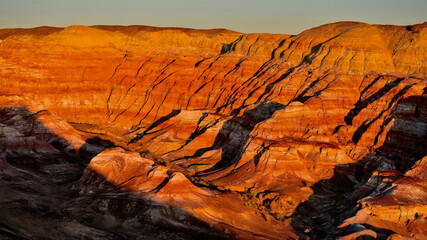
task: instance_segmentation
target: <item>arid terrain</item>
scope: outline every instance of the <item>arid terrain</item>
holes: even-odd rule
[[[223,29],[202,30],[140,26],[70,26],[65,28],[43,27],[28,29],[0,29],[0,239],[391,239],[427,239],[427,23],[408,26],[372,25],[356,22],[339,22],[313,28],[296,35],[274,34],[244,34]]]

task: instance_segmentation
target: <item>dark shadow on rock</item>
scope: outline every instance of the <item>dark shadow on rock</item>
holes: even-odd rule
[[[284,109],[287,106],[276,102],[263,102],[256,106],[255,108],[247,110],[240,116],[235,115],[233,118],[225,122],[216,137],[214,143],[211,147],[199,149],[191,156],[186,156],[182,158],[174,160],[175,161],[192,158],[196,158],[201,156],[205,153],[212,150],[221,149],[222,153],[221,160],[212,167],[208,169],[198,173],[198,175],[210,174],[210,173],[224,169],[233,165],[237,165],[246,150],[245,148],[250,138],[250,134],[257,124],[271,118],[276,111]]]
[[[87,139],[84,145],[79,149],[78,153],[78,157],[82,159],[86,164],[90,162],[90,160],[101,152],[108,148],[115,147],[116,145],[112,142],[108,140],[102,139],[99,137],[94,137]]]
[[[143,195],[129,192],[110,183],[98,174],[97,179],[93,179],[91,191],[86,191],[85,186],[80,183],[80,179],[90,160],[99,153],[115,144],[97,137],[88,139],[78,152],[63,138],[52,131],[41,122],[37,117],[43,114],[50,114],[46,111],[32,112],[23,106],[0,108],[0,239],[49,239],[53,237],[59,239],[227,239],[227,237],[215,231],[207,224],[181,209],[175,207],[164,205],[145,199]],[[97,181],[103,183],[96,186]]]
[[[78,157],[72,154],[75,150],[66,140],[54,133],[43,124],[36,116],[49,115],[47,111],[44,110],[36,112],[32,112],[23,106],[0,108],[0,123],[5,131],[0,138],[0,149],[3,149],[6,158],[9,163],[17,165],[24,168],[39,169],[45,165],[50,164],[59,164],[65,162],[75,163],[79,161]]]
[[[45,110],[34,112],[30,111],[24,106],[17,106],[15,107],[0,108],[0,124],[2,124],[4,131],[4,136],[0,135],[0,150],[3,150],[6,159],[9,163],[21,168],[42,172],[50,176],[54,181],[66,183],[80,178],[84,169],[93,157],[107,148],[115,146],[112,142],[95,137],[89,139],[77,150],[68,141],[48,128],[37,118],[41,116],[52,116],[49,112]],[[53,122],[56,119],[52,118]]]
[[[358,209],[357,201],[367,196],[373,192],[378,184],[370,187],[365,185],[371,177],[373,173],[384,163],[389,164],[389,169],[384,170],[396,170],[403,174],[413,166],[415,162],[423,157],[427,154],[427,132],[420,132],[411,128],[419,123],[427,124],[427,95],[420,96],[414,96],[399,100],[393,110],[392,118],[394,118],[395,122],[386,135],[386,139],[383,145],[358,162],[338,165],[334,168],[334,176],[330,179],[325,179],[318,182],[312,186],[313,193],[308,200],[299,204],[292,216],[292,220],[291,225],[299,234],[301,238],[309,237],[311,239],[334,239],[340,236],[344,230],[337,231],[337,227],[346,219],[356,214]],[[387,236],[393,232],[385,229],[381,229],[380,233]],[[364,227],[376,231],[380,230],[368,226]],[[384,122],[390,122],[390,120]]]
[[[222,43],[223,46],[222,46],[220,54],[221,55],[231,52],[235,51],[237,43],[242,40],[244,36],[242,35],[234,41],[230,43],[226,44],[228,43]]]
[[[117,222],[121,223],[121,226],[105,229],[122,237],[118,239],[155,239],[209,239],[232,239],[213,230],[210,225],[192,215],[191,213],[177,207],[161,204],[148,199],[141,193],[136,193],[128,190],[123,186],[118,186],[110,182],[95,170],[89,168],[90,176],[88,179],[83,179],[78,183],[80,192],[73,200],[67,203],[70,211],[75,211],[79,221],[95,228],[104,228],[96,219],[106,214],[115,218]],[[155,187],[151,192],[158,192]],[[168,173],[168,178],[170,178],[171,173]],[[123,226],[130,229],[123,229]],[[132,221],[132,225],[127,223]]]

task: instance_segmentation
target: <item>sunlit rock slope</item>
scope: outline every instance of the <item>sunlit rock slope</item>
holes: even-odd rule
[[[408,26],[374,25],[355,22],[340,22],[309,29],[295,36],[282,34],[244,34],[223,29],[201,30],[139,26],[71,26],[64,28],[0,29],[0,130],[1,172],[3,201],[0,210],[9,213],[0,217],[0,233],[7,237],[48,238],[60,233],[64,236],[119,239],[144,235],[155,239],[184,238],[290,239],[309,237],[315,239],[354,239],[358,237],[388,239],[427,238],[427,194],[425,170],[427,143],[427,23]],[[49,226],[51,210],[61,219],[55,229],[33,227],[12,217],[15,211],[10,205],[22,201],[29,202],[19,215],[40,214],[34,218]],[[40,213],[35,202],[50,194],[58,201],[68,201],[69,205],[47,206],[47,213]],[[32,181],[31,194],[13,184],[15,180]],[[69,231],[74,227],[80,230],[79,236]],[[17,195],[6,195],[10,187]],[[46,180],[48,188],[38,189]],[[70,194],[57,194],[59,189]]]

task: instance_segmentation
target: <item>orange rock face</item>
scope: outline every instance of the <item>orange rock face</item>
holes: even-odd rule
[[[257,239],[280,239],[285,235],[293,237],[292,230],[279,221],[272,219],[269,221],[257,214],[256,210],[245,205],[243,201],[236,201],[236,199],[240,199],[240,195],[232,193],[220,193],[204,188],[197,187],[187,178],[182,173],[174,172],[167,168],[156,164],[151,160],[140,157],[138,153],[134,152],[127,152],[121,148],[107,149],[92,159],[81,180],[86,185],[92,185],[96,182],[95,189],[100,182],[94,180],[98,175],[102,175],[105,180],[118,187],[123,188],[131,192],[137,192],[147,198],[157,203],[172,207],[176,207],[206,222],[212,228],[235,237]],[[91,191],[89,186],[86,191]]]
[[[12,107],[24,106],[29,115],[45,109],[50,115],[39,120],[41,124],[61,138],[63,148],[40,139],[31,142],[37,151],[74,155],[84,152],[87,160],[91,160],[82,177],[74,186],[86,194],[90,191],[100,194],[105,183],[171,209],[163,218],[175,222],[179,215],[200,221],[223,236],[242,239],[278,239],[303,237],[352,239],[362,236],[393,239],[412,237],[421,239],[427,235],[426,181],[423,176],[427,146],[427,65],[427,23],[410,26],[371,25],[353,22],[340,22],[309,29],[296,36],[275,34],[243,34],[222,29],[206,30],[136,26],[71,26],[66,28],[0,29],[0,105],[9,115]],[[0,125],[2,133],[7,140],[0,140],[6,159],[18,159],[32,151],[23,142],[23,131],[29,123],[21,120],[19,129],[8,120]],[[116,147],[92,157],[114,143]],[[185,229],[196,220],[192,220],[180,227]]]

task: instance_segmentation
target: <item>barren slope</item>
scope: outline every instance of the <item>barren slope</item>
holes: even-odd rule
[[[98,151],[84,150],[90,163],[79,182],[72,185],[81,189],[80,194],[91,192],[105,193],[104,184],[111,185],[163,206],[170,206],[173,210],[161,212],[162,219],[181,219],[180,215],[190,219],[179,229],[186,229],[198,219],[204,227],[193,229],[192,233],[211,228],[230,237],[245,239],[261,238],[275,239],[305,237],[324,238],[351,238],[357,235],[369,235],[380,238],[411,237],[422,239],[425,235],[427,211],[425,201],[427,192],[423,175],[427,148],[427,81],[427,23],[410,26],[372,25],[354,22],[340,22],[309,29],[295,36],[275,34],[243,34],[222,29],[200,30],[138,26],[71,26],[66,28],[0,29],[0,80],[3,108],[26,106],[27,111],[46,110],[66,121],[66,130],[55,133],[55,125],[44,125],[67,142],[76,153],[66,152],[71,156],[78,154],[89,138],[98,137],[112,142],[120,148],[108,149],[91,159]],[[8,141],[0,141],[7,160],[28,154]],[[63,151],[65,144],[51,144],[53,148]],[[9,139],[21,136],[2,130]],[[11,94],[25,96],[24,100],[13,100]],[[9,122],[1,123],[0,129],[10,129]],[[26,162],[15,162],[22,167],[30,167]],[[124,214],[121,218],[126,219],[134,215]]]

